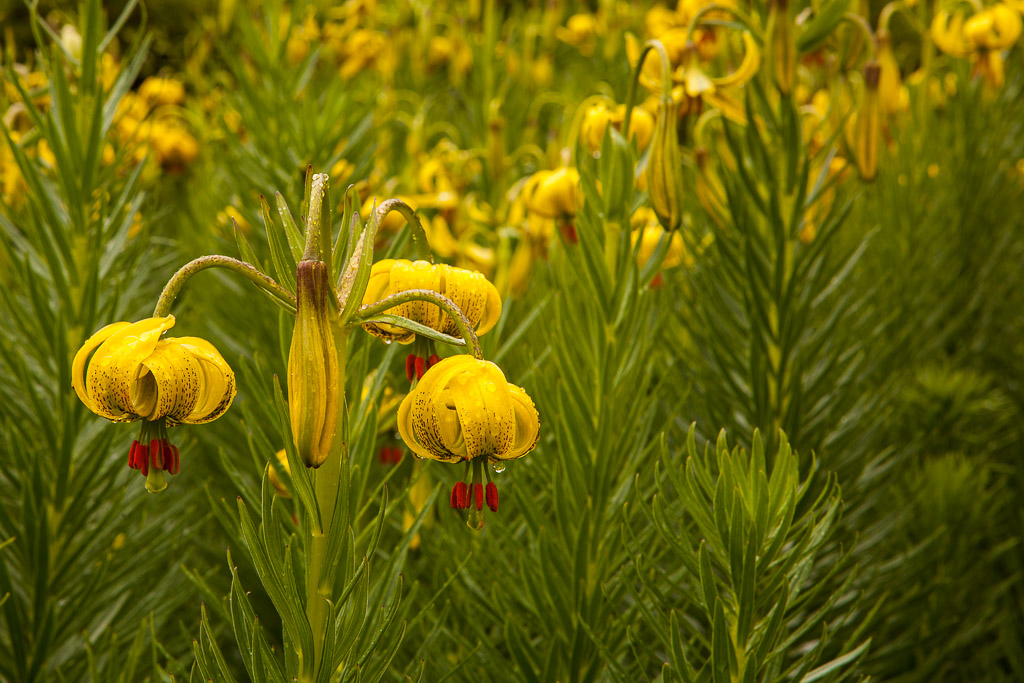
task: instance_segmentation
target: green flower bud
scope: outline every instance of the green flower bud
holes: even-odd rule
[[[681,154],[676,127],[678,119],[678,105],[671,96],[663,96],[659,104],[654,133],[650,148],[646,171],[647,187],[652,206],[662,226],[667,230],[675,230],[680,226],[682,219],[682,203],[684,190]]]
[[[864,180],[872,180],[877,172],[877,164],[879,140],[881,133],[881,104],[879,96],[879,85],[881,69],[877,61],[869,61],[864,68],[864,94],[860,109],[857,116],[856,143],[856,159],[859,171]]]
[[[303,260],[297,266],[297,303],[296,320],[289,354],[288,371],[288,397],[293,438],[299,455],[307,467],[317,468],[324,463],[330,452],[336,429],[339,394],[339,370],[331,317],[337,315],[335,297],[330,286],[327,266],[323,261]]]
[[[789,15],[788,0],[772,0],[768,19],[770,42],[770,57],[774,79],[781,94],[788,95],[792,90],[795,76],[797,51],[792,30],[792,21]]]

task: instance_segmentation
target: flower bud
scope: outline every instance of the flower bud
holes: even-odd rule
[[[877,158],[881,124],[879,91],[880,67],[877,61],[869,61],[864,68],[864,93],[861,107],[858,113],[856,125],[856,160],[861,175],[864,180],[872,180],[877,172]]]
[[[777,86],[781,93],[787,95],[792,91],[796,68],[796,47],[792,31],[792,21],[789,16],[788,5],[788,0],[772,0],[769,12],[770,53],[773,75]]]
[[[678,106],[671,97],[663,97],[660,102],[646,170],[647,187],[652,206],[664,228],[669,231],[678,228],[682,220],[683,181],[681,155],[676,127]]]
[[[304,260],[297,265],[297,302],[296,321],[289,354],[288,373],[288,397],[293,439],[299,455],[307,467],[319,467],[328,458],[336,429],[339,386],[339,370],[331,317],[336,314],[336,300],[330,286],[326,264],[322,261]]]

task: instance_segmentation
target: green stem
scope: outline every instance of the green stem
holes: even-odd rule
[[[331,536],[341,478],[342,467],[347,466],[348,422],[344,413],[347,409],[344,393],[346,370],[348,333],[340,329],[335,329],[335,348],[339,371],[338,382],[341,393],[338,403],[338,420],[339,430],[336,434],[331,454],[321,467],[313,471],[314,483],[314,493],[321,515],[321,530],[317,532],[315,523],[311,525],[314,530],[307,564],[306,591],[306,613],[313,637],[314,649],[314,663],[311,680],[315,680],[323,663],[324,642],[329,637],[327,626],[332,595],[333,583],[323,572],[328,543]]]
[[[196,259],[182,266],[165,285],[154,310],[153,317],[163,317],[169,314],[172,305],[187,281],[192,275],[209,268],[224,268],[242,275],[283,304],[295,310],[296,304],[295,296],[249,263],[223,255],[207,255]]]
[[[472,323],[458,307],[450,299],[432,290],[420,289],[411,289],[389,296],[374,304],[361,307],[358,311],[358,315],[351,320],[350,325],[355,326],[374,316],[384,312],[401,304],[413,301],[428,301],[434,303],[452,318],[459,329],[460,334],[470,349],[473,356],[478,359],[483,359],[482,349]]]
[[[649,40],[644,46],[640,54],[631,79],[627,95],[625,113],[622,128],[623,136],[628,142],[631,117],[635,104],[637,88],[645,59],[651,50],[657,50],[662,66],[663,88],[663,96],[671,91],[670,63],[662,43],[656,40]]]
[[[869,52],[869,59],[874,59],[877,51],[877,40],[869,23],[860,15],[853,12],[846,12],[843,17],[843,20],[848,22],[859,29],[864,35]]]
[[[377,225],[381,224],[388,213],[395,210],[405,218],[410,228],[413,240],[413,245],[417,258],[433,263],[433,258],[425,232],[421,222],[412,207],[399,198],[392,198],[384,201],[376,208]]]

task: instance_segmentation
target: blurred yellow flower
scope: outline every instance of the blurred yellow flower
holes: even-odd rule
[[[180,105],[185,101],[185,86],[179,81],[172,78],[161,78],[156,76],[147,78],[139,87],[137,94],[151,106]]]
[[[631,217],[630,224],[632,232],[631,237],[631,243],[636,247],[639,241],[639,246],[637,250],[637,264],[641,269],[648,263],[664,237],[667,235],[668,247],[661,265],[662,270],[676,267],[688,259],[682,235],[677,230],[669,234],[661,225],[654,211],[648,207],[640,207]]]
[[[625,105],[618,105],[613,109],[603,102],[599,102],[588,107],[583,116],[580,126],[580,140],[591,153],[596,153],[600,150],[606,130],[609,124],[616,130],[621,132],[625,116]],[[641,107],[635,107],[631,112],[630,133],[630,140],[636,140],[638,151],[643,152],[649,145],[654,129],[654,118],[651,113]]]
[[[174,173],[182,173],[186,168],[199,154],[199,145],[195,138],[181,125],[166,119],[159,119],[152,122],[149,132],[150,144],[158,164],[165,170]]]
[[[277,464],[272,460],[268,463],[268,478],[275,491],[276,495],[285,498],[291,498],[290,493],[279,477],[276,468],[280,466],[287,474],[291,475],[290,465],[287,458],[286,451],[282,449],[276,452],[275,457]]]
[[[605,28],[603,23],[597,15],[588,13],[574,14],[567,21],[565,27],[558,27],[555,32],[558,39],[577,48],[583,56],[593,56],[598,37],[605,33]]]
[[[1020,36],[1022,31],[1022,20],[1019,12],[1003,3],[998,3],[971,16],[964,25],[963,32],[966,37],[975,47],[992,50],[1004,50],[1013,46]]]
[[[580,206],[581,198],[579,187],[580,180],[577,169],[564,167],[553,171],[539,171],[529,178],[522,191],[526,207],[529,211],[546,218],[563,218],[575,216]]]

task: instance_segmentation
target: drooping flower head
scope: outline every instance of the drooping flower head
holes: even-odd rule
[[[506,462],[523,456],[536,446],[539,434],[539,416],[533,402],[523,389],[507,382],[501,370],[493,363],[464,355],[443,359],[427,370],[419,384],[411,390],[399,407],[397,426],[405,444],[418,456],[449,463],[473,463],[472,496],[475,510],[471,511],[470,525],[479,529],[483,524],[481,513],[484,503],[494,512],[498,506],[498,491],[484,465],[486,460],[501,469]],[[462,510],[470,507],[470,490],[463,481],[456,484],[451,495],[451,507]],[[481,476],[484,472],[488,481],[485,489]]]
[[[143,421],[141,437],[132,444],[129,455],[129,466],[147,477],[147,488],[154,493],[166,487],[162,473],[176,474],[180,466],[178,449],[167,441],[167,428],[181,424],[203,424],[219,418],[229,407],[236,393],[234,374],[218,351],[206,340],[190,337],[160,339],[163,333],[175,324],[174,316],[151,318],[134,323],[118,322],[104,327],[89,338],[75,356],[72,369],[72,384],[80,399],[94,413],[114,422]]]
[[[452,301],[464,314],[478,335],[484,334],[494,326],[500,317],[502,306],[501,297],[494,285],[481,273],[443,264],[432,264],[426,261],[390,260],[377,261],[372,267],[370,278],[362,300],[364,306],[372,305],[390,296],[411,290],[426,290],[440,294]],[[427,301],[409,301],[388,309],[387,313],[403,317],[442,333],[455,336],[461,334],[455,321],[435,303]],[[416,339],[416,334],[406,329],[380,322],[363,324],[364,329],[388,342],[411,343]],[[422,377],[426,368],[436,360],[436,355],[412,353],[407,359],[407,371],[410,381]]]
[[[480,273],[443,264],[432,264],[425,261],[392,260],[381,260],[373,265],[368,285],[363,298],[363,305],[372,305],[388,297],[408,290],[421,289],[437,292],[449,299],[463,312],[473,325],[478,335],[482,335],[493,327],[501,313],[501,299],[495,287]],[[443,333],[451,335],[458,335],[458,328],[454,320],[434,303],[426,301],[411,301],[396,306],[387,312],[404,317]],[[369,332],[386,340],[407,344],[413,341],[415,332],[382,323],[369,323],[363,326]]]
[[[578,170],[574,168],[565,167],[554,170],[539,171],[529,178],[522,191],[528,210],[540,216],[551,218],[569,219],[575,216],[581,204],[580,179]]]

